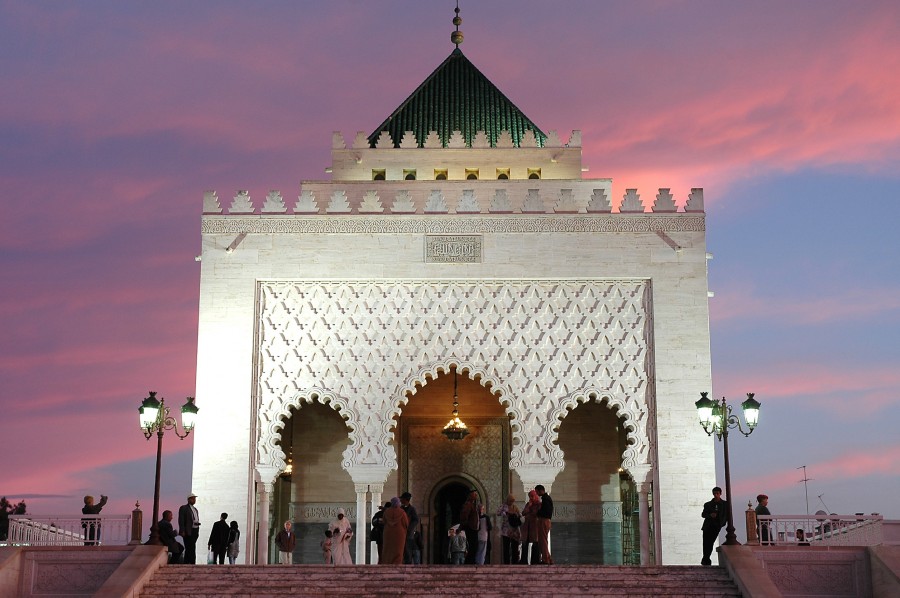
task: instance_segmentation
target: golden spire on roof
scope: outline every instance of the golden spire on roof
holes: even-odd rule
[[[462,19],[459,15],[460,12],[458,0],[457,1],[455,11],[456,15],[453,19],[453,23],[457,29],[451,33],[451,42],[458,47],[463,41],[464,37],[463,33],[459,29],[460,24],[462,23]]]

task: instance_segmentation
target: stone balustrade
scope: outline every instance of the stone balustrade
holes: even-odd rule
[[[791,545],[796,546],[803,542],[813,546],[873,546],[882,544],[884,540],[883,529],[883,517],[879,515],[823,515],[779,515],[758,517],[759,526],[768,530],[768,534],[760,534],[760,542],[764,545]],[[797,530],[803,530],[803,539],[798,538]]]
[[[45,516],[37,517],[26,515],[11,515],[9,521],[8,544],[22,546],[79,546],[85,544],[86,530],[83,526],[83,518],[79,516]],[[99,545],[127,545],[132,539],[132,515],[113,515],[111,516],[91,516],[91,520],[99,527]]]

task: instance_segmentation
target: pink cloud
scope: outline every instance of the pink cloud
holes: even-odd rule
[[[807,463],[807,475],[812,476],[820,483],[831,481],[852,479],[872,476],[891,477],[900,474],[900,444],[867,450],[850,451],[825,461],[811,463]],[[755,493],[757,488],[765,488],[771,491],[783,490],[796,487],[799,473],[795,467],[772,470],[756,476],[743,475],[738,483],[732,484],[735,495]]]
[[[777,321],[799,325],[817,326],[830,322],[842,322],[883,318],[900,317],[900,289],[858,289],[840,290],[825,296],[805,299],[779,296],[776,300],[756,295],[752,287],[715,290],[715,297],[710,300],[710,320],[715,323],[734,321],[751,322],[755,320]]]

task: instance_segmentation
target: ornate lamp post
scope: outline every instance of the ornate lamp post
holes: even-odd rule
[[[157,447],[153,515],[149,544],[160,545],[158,524],[159,510],[162,442],[165,430],[173,430],[178,437],[183,440],[190,434],[194,427],[198,410],[194,403],[194,397],[188,397],[185,404],[181,408],[183,432],[180,432],[176,420],[169,415],[169,409],[165,404],[165,399],[156,399],[156,391],[150,391],[148,397],[143,400],[139,409],[140,419],[140,425],[146,439],[149,440],[155,431],[158,438]]]
[[[730,467],[728,443],[729,429],[736,429],[745,436],[749,436],[757,426],[759,417],[760,403],[754,399],[754,393],[747,393],[747,399],[741,404],[748,431],[744,431],[743,427],[737,416],[733,415],[731,406],[727,405],[725,397],[721,398],[721,403],[709,399],[706,392],[701,392],[701,398],[695,403],[701,425],[708,435],[715,434],[723,443],[725,476],[727,499],[727,512],[728,520],[725,545],[739,545],[734,532],[732,505],[733,501],[730,482]]]

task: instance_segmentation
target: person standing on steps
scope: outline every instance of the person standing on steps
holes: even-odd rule
[[[719,535],[721,528],[727,524],[727,502],[721,498],[722,490],[719,486],[712,488],[713,499],[704,504],[702,513],[703,523],[702,527],[703,535],[703,556],[701,561],[701,565],[706,566],[711,566],[711,554],[715,543]]]
[[[521,544],[521,558],[519,564],[525,565],[530,564],[539,564],[541,556],[538,547],[538,537],[539,533],[537,515],[541,505],[541,500],[536,491],[533,489],[528,492],[528,501],[522,511],[522,523],[520,532]]]
[[[230,531],[227,521],[228,513],[222,513],[219,520],[213,524],[208,541],[208,550],[212,551],[214,564],[224,564],[229,539]]]
[[[178,521],[179,535],[181,535],[185,545],[184,564],[196,564],[196,546],[199,536],[200,521],[198,511],[195,506],[197,495],[192,493],[187,497],[187,504],[183,505],[179,508]]]
[[[535,490],[541,500],[541,505],[537,512],[538,532],[538,543],[541,553],[542,564],[553,564],[553,560],[549,548],[549,535],[551,528],[551,521],[553,514],[553,503],[552,499],[541,484],[535,486]]]
[[[407,535],[404,549],[403,564],[421,564],[421,554],[417,545],[418,540],[417,536],[420,522],[419,517],[415,508],[410,502],[412,496],[410,492],[404,491],[399,498],[401,507],[406,514],[408,519]]]
[[[289,565],[293,564],[293,554],[296,544],[296,535],[293,531],[292,526],[292,522],[289,520],[284,522],[283,527],[276,536],[275,543],[279,551],[279,564],[285,565]]]
[[[475,564],[475,559],[477,551],[478,531],[480,510],[477,501],[477,491],[472,487],[460,513],[460,527],[458,531],[463,531],[467,541],[466,564]]]
[[[371,519],[372,529],[371,527],[370,537],[376,544],[378,556],[378,562],[380,563],[383,546],[383,538],[385,523],[384,518],[385,510],[391,507],[391,502],[386,502],[383,506],[378,509]]]
[[[234,565],[237,557],[240,552],[240,530],[237,521],[232,521],[230,525],[227,551],[227,555],[229,560],[229,564]]]

